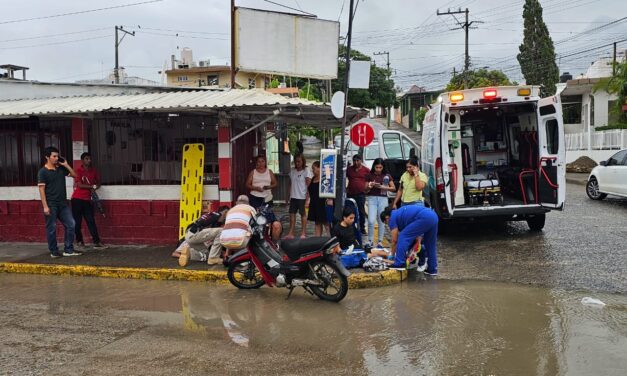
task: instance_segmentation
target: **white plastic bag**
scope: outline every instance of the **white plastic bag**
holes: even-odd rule
[[[605,303],[598,299],[593,298],[589,297],[584,297],[583,299],[582,297],[581,303],[585,305],[593,305],[602,307],[606,305]]]

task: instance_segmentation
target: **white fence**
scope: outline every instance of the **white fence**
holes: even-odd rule
[[[582,133],[565,134],[565,138],[566,151],[589,150],[618,150],[627,148],[627,130],[608,130],[606,131],[593,131],[590,135],[586,132]]]

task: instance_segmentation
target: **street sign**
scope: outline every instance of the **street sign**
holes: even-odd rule
[[[353,126],[350,131],[350,136],[351,142],[355,145],[359,147],[364,147],[369,145],[373,141],[374,137],[374,130],[371,125],[367,123],[362,122],[354,125]]]

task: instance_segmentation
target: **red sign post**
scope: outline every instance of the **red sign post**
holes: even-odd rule
[[[367,123],[362,122],[354,125],[353,126],[350,131],[350,136],[351,142],[355,145],[359,147],[364,147],[369,145],[373,141],[374,137],[374,130],[371,125]]]

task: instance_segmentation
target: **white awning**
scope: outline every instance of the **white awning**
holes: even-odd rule
[[[261,89],[244,90],[229,90],[151,93],[145,94],[61,97],[38,99],[0,101],[0,118],[12,118],[30,116],[44,116],[53,117],[79,115],[88,115],[98,113],[131,111],[140,112],[177,112],[214,113],[219,110],[223,110],[245,114],[271,114],[277,109],[281,110],[280,117],[303,121],[329,122],[338,124],[338,120],[332,116],[330,106],[325,104],[298,98],[290,98],[268,92]],[[359,110],[355,108],[349,108],[349,115],[355,115]]]

